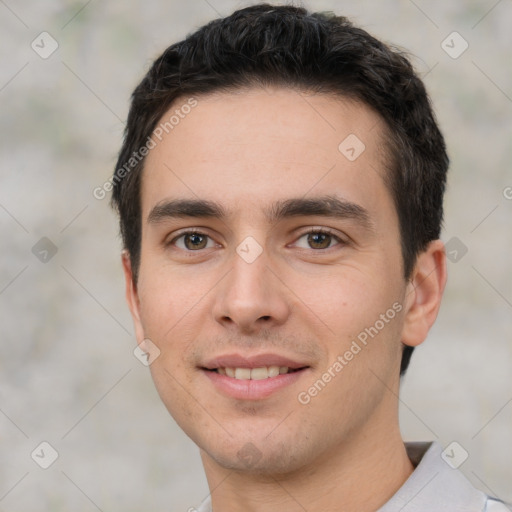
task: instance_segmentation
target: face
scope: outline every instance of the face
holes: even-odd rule
[[[306,466],[362,436],[381,431],[396,413],[396,398],[388,389],[397,390],[401,348],[407,325],[406,316],[411,307],[410,289],[403,276],[398,219],[390,193],[384,182],[383,124],[376,114],[362,104],[325,95],[306,95],[287,89],[249,90],[198,97],[196,107],[159,140],[146,158],[142,182],[142,244],[138,282],[133,286],[129,258],[124,258],[129,302],[135,323],[138,342],[148,338],[145,348],[155,356],[150,368],[156,387],[170,413],[212,464],[247,471],[286,472]]]

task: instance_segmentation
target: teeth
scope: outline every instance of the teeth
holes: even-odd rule
[[[251,378],[251,369],[245,368],[236,368],[235,371],[235,379],[242,380],[247,380]]]
[[[264,367],[249,369],[251,368],[218,368],[217,372],[222,375],[227,375],[228,377],[235,378],[239,380],[262,380],[271,377],[275,377],[281,374],[289,373],[289,368],[287,367],[269,366],[271,367]]]
[[[268,368],[268,377],[274,377],[278,375],[279,375],[280,371],[279,367],[275,366],[272,366]],[[282,373],[287,373],[288,369],[287,367],[285,372]],[[283,368],[285,368],[284,366]]]

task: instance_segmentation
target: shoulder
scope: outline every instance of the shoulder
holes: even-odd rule
[[[459,469],[460,463],[456,464],[457,451],[457,445],[451,444],[444,450],[438,442],[430,443],[406,443],[407,453],[415,469],[409,478],[392,498],[389,502],[382,507],[378,512],[396,512],[406,505],[417,512],[434,510],[438,512],[512,512],[511,508],[497,498],[493,498],[476,488],[472,484]]]

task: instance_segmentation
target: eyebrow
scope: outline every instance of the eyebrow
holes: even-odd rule
[[[374,225],[367,210],[358,204],[330,195],[311,198],[294,198],[276,201],[263,212],[271,224],[287,218],[302,216],[318,216],[353,220],[369,230],[373,229]],[[203,199],[174,199],[162,201],[153,207],[147,218],[147,223],[157,223],[172,218],[215,218],[223,220],[229,217],[229,213],[220,203]]]

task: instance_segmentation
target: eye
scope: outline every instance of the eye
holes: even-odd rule
[[[173,239],[170,244],[187,251],[195,251],[214,247],[215,245],[212,239],[207,235],[203,233],[195,231],[191,231],[189,232],[183,233],[179,236]]]
[[[342,244],[344,242],[339,238],[328,230],[322,229],[312,229],[300,236],[295,245],[301,248],[319,250],[328,249],[336,245]]]

